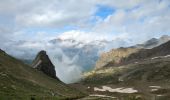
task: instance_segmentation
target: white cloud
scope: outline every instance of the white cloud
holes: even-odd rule
[[[93,32],[87,32],[76,30],[70,30],[72,31],[68,31],[63,33],[58,36],[58,38],[65,40],[67,39],[71,39],[85,43],[91,42],[97,40],[111,40],[114,38],[109,34],[100,34]]]
[[[85,0],[52,0],[48,1],[48,0],[44,1],[38,0],[2,0],[0,6],[1,6],[0,11],[0,15],[5,16],[10,16],[10,17],[13,21],[15,32],[24,28],[41,27],[60,28],[62,27],[71,25],[72,26],[76,26],[81,30],[82,28],[97,32],[99,34],[108,33],[112,34],[113,33],[117,33],[121,34],[122,33],[139,34],[139,32],[144,33],[148,33],[148,29],[152,32],[154,30],[148,26],[149,22],[155,18],[156,17],[161,19],[162,17],[163,22],[156,22],[158,23],[162,23],[158,26],[163,25],[162,27],[157,27],[157,29],[162,30],[168,30],[165,26],[164,22],[166,19],[165,23],[169,22],[169,19],[162,16],[169,16],[170,14],[169,6],[170,2],[169,0],[149,0],[151,1],[145,0],[129,0],[128,2],[124,0],[93,0],[89,1]],[[105,19],[103,20],[94,16],[97,9],[96,5],[103,5],[112,7],[115,11],[114,13],[110,15]],[[90,24],[89,22],[92,18],[96,18],[97,22],[97,23]],[[140,19],[141,20],[148,21],[142,23],[141,24]],[[146,32],[141,30],[144,30],[147,29]],[[135,27],[132,30],[131,27]],[[144,28],[144,27],[148,27],[148,28]],[[159,21],[161,20],[156,20]],[[9,30],[11,29],[10,27]]]
[[[142,0],[135,2],[136,1],[132,0],[130,2],[126,4],[129,7],[123,6],[124,2],[125,3],[124,1],[121,7],[118,2],[118,7],[110,2],[110,6],[111,5],[118,8],[113,14],[108,16],[106,19],[102,20],[100,19],[93,29],[95,31],[100,32],[104,32],[113,34],[117,35],[118,34],[127,33],[130,35],[127,37],[133,37],[132,39],[136,40],[137,44],[139,42],[141,42],[153,37],[165,34],[170,34],[170,31],[168,27],[170,23],[170,18],[169,20],[170,13],[170,9],[169,4],[170,6],[170,1],[166,0],[163,0],[159,2],[159,0],[152,0],[148,1]],[[131,9],[126,9],[129,8]],[[140,39],[139,37],[140,35]]]
[[[100,0],[101,4],[107,5],[118,9],[130,9],[136,6],[137,6],[147,0],[127,0],[129,1],[121,0]]]
[[[60,48],[55,48],[57,49],[49,50],[48,49],[48,54],[51,60],[55,66],[56,72],[57,77],[59,77],[61,81],[65,82],[66,83],[72,83],[76,82],[80,80],[82,76],[81,77],[82,71],[81,66],[79,66],[74,63],[74,58],[76,57],[70,58],[66,55],[64,53]],[[60,57],[60,59],[57,58]]]
[[[95,3],[84,0],[56,0],[46,1],[42,2],[41,0],[32,0],[26,4],[24,3],[26,2],[21,3],[21,5],[26,5],[24,6],[19,6],[20,9],[25,8],[27,7],[32,9],[25,9],[20,11],[19,9],[18,13],[16,15],[16,20],[19,24],[27,26],[34,26],[57,27],[61,27],[65,25],[76,25],[81,22],[88,20],[95,10]],[[34,4],[37,3],[37,5]]]

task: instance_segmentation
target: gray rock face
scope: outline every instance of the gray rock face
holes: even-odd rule
[[[57,78],[58,79],[56,76],[55,68],[51,61],[50,60],[47,54],[46,55],[46,51],[40,51],[37,55],[33,62],[31,66],[34,68],[35,68],[41,71],[47,75],[53,78]]]

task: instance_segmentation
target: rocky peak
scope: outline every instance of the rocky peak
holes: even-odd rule
[[[57,78],[56,75],[55,68],[51,61],[50,60],[47,54],[46,55],[46,51],[43,50],[39,52],[34,60],[32,64],[32,67],[37,69],[41,71],[47,75],[53,78]]]

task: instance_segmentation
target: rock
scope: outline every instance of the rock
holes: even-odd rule
[[[47,54],[46,55],[46,51],[43,51],[43,50],[39,52],[33,62],[31,66],[34,68],[35,68],[41,71],[47,75],[53,78],[57,78],[58,79],[56,76],[55,68],[51,61],[50,60]]]
[[[106,67],[111,67],[121,63],[121,60],[126,57],[133,53],[138,51],[139,49],[133,47],[125,48],[122,47],[117,49],[112,49],[111,51],[107,52],[101,54],[100,57],[96,63],[95,69],[98,69]]]

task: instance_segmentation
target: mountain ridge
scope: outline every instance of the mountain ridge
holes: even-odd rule
[[[95,69],[98,69],[104,67],[117,65],[121,64],[122,61],[129,56],[134,53],[141,52],[142,50],[147,51],[147,49],[151,49],[167,42],[170,40],[170,36],[165,35],[159,38],[160,39],[153,38],[147,41],[142,44],[138,44],[133,46],[127,47],[122,47],[115,49],[113,49],[108,52],[106,52],[102,53],[96,63]]]

